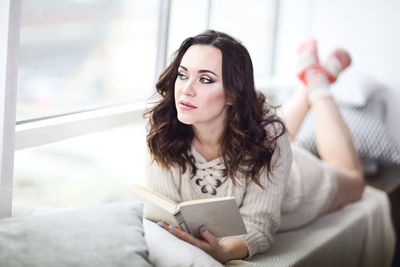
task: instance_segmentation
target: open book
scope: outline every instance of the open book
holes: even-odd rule
[[[185,231],[196,237],[200,237],[200,226],[205,225],[208,230],[217,237],[221,237],[246,234],[247,232],[234,197],[228,197],[204,199],[187,201],[178,204],[171,200],[157,193],[138,185],[132,185],[134,198],[144,204],[144,217],[155,222],[160,221],[164,221],[169,224],[178,225],[180,229]]]

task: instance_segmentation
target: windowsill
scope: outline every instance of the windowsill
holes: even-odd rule
[[[136,102],[138,103],[127,104],[114,107],[85,112],[53,118],[31,122],[20,124],[16,126],[15,141],[15,150],[27,148],[46,144],[63,140],[69,138],[116,127],[133,123],[139,123],[144,122],[143,113],[145,109],[145,102]]]

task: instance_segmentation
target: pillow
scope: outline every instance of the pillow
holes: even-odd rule
[[[344,120],[348,126],[353,138],[354,143],[363,164],[364,170],[366,173],[371,170],[376,171],[373,165],[381,163],[386,164],[400,164],[400,150],[394,139],[390,135],[385,125],[386,117],[386,104],[383,97],[379,94],[372,94],[368,99],[365,105],[360,107],[338,104],[339,108]],[[295,142],[313,153],[318,155],[315,139],[315,123],[311,109],[303,123],[296,137]]]
[[[0,219],[0,266],[8,266],[12,267],[25,266],[35,267],[80,266],[84,267],[115,266],[151,266],[148,260],[148,252],[144,237],[144,233],[142,221],[142,204],[134,202],[127,203],[116,203],[84,208],[62,209],[55,211],[48,210],[42,214],[38,212],[25,216]]]
[[[387,93],[388,88],[373,77],[373,75],[351,67],[341,74],[339,79],[334,83],[332,85],[330,89],[336,101],[340,103],[352,106],[357,106],[359,107],[364,106],[372,94],[380,93],[384,94]]]
[[[144,220],[145,237],[149,250],[149,258],[153,265],[163,267],[174,266],[178,267],[183,266],[190,266],[194,267],[199,266],[224,266],[202,250],[188,243],[177,238],[156,224],[148,220]]]

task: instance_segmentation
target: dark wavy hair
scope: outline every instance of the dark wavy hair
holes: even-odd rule
[[[286,130],[284,124],[266,102],[266,97],[255,89],[252,61],[247,50],[241,43],[225,33],[209,30],[196,36],[187,38],[175,53],[175,57],[171,63],[160,76],[156,89],[162,98],[150,109],[144,115],[149,119],[147,140],[147,144],[153,159],[164,168],[179,167],[183,173],[190,167],[193,177],[196,173],[196,168],[194,160],[190,153],[190,149],[194,136],[193,127],[182,123],[178,120],[174,97],[174,85],[177,78],[179,65],[183,56],[191,45],[210,45],[220,50],[222,54],[222,77],[226,98],[230,103],[228,109],[224,134],[221,141],[220,150],[225,167],[225,174],[236,184],[235,177],[240,173],[262,187],[259,181],[260,172],[266,167],[269,175],[271,171],[271,158],[276,149],[277,140]]]

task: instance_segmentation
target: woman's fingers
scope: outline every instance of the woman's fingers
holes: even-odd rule
[[[196,238],[190,234],[179,229],[175,229],[170,231],[171,233],[180,239],[185,241],[189,243],[202,249],[204,249],[204,241],[200,240],[201,239]]]
[[[201,235],[204,239],[205,240],[201,240],[184,231],[180,230],[176,225],[169,225],[165,222],[163,221],[161,222],[157,222],[158,225],[166,230],[178,238],[195,246],[200,248],[201,249],[206,251],[210,251],[212,248],[211,244],[218,244],[218,242],[216,238],[210,232],[206,230],[205,226],[201,227],[200,231]]]
[[[200,234],[203,239],[212,247],[213,247],[218,244],[217,238],[211,233],[207,230],[206,226],[203,225],[200,229]]]
[[[158,225],[166,230],[171,230],[169,228],[169,224],[165,223],[167,222],[162,221],[158,221],[157,224]]]
[[[167,229],[169,232],[178,238],[182,240],[200,248],[203,249],[205,248],[206,242],[197,238],[186,232],[179,229],[179,227],[171,225],[169,225]]]
[[[202,240],[197,238],[188,233],[181,230],[175,225],[169,225],[164,222],[158,222],[157,224],[178,238],[197,247],[201,249],[219,261],[222,262],[226,261],[226,253],[223,248],[218,241],[216,237],[203,226],[200,229],[200,233]]]

